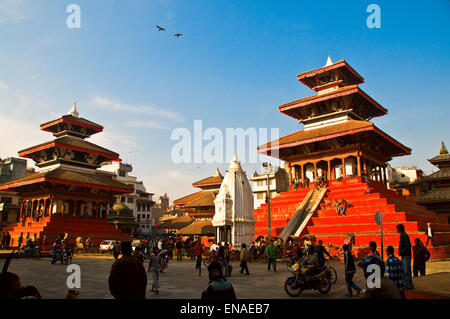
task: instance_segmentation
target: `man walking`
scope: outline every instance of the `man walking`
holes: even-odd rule
[[[426,267],[425,263],[430,259],[430,253],[427,248],[423,245],[422,241],[418,238],[414,239],[415,244],[413,248],[413,271],[414,277],[418,277],[419,272],[420,272],[420,276],[425,276],[426,274]]]
[[[249,252],[246,247],[246,243],[242,243],[241,247],[240,258],[240,265],[241,269],[240,272],[242,275],[244,270],[246,271],[246,275],[249,275],[249,272],[247,264],[249,257]]]
[[[396,284],[400,291],[403,300],[404,298],[404,292],[405,284],[404,275],[403,264],[394,254],[394,249],[392,246],[388,246],[386,250],[386,252],[388,256],[388,258],[386,262],[386,269],[387,277],[396,283]]]
[[[433,239],[434,232],[432,231],[431,224],[429,221],[427,224],[427,238],[426,245],[424,246],[428,246],[428,243],[431,242],[431,245],[434,246]]]
[[[182,244],[182,240],[180,239],[178,239],[176,243],[177,257],[177,261],[182,261],[182,249],[183,245]]]
[[[402,258],[403,268],[405,277],[406,289],[414,289],[412,280],[411,263],[412,256],[411,249],[412,247],[409,236],[405,231],[405,228],[403,224],[399,224],[395,227],[397,227],[397,232],[400,233],[399,248],[399,254]]]
[[[269,258],[268,265],[268,270],[269,272],[272,264],[274,272],[276,272],[276,246],[275,248],[273,239],[271,239],[269,245],[266,247],[265,252],[266,256]]]
[[[195,268],[198,269],[202,268],[201,267],[202,258],[203,250],[203,245],[201,244],[201,240],[199,239],[196,244],[194,250],[194,251],[196,258],[196,264]]]
[[[353,254],[350,247],[346,244],[344,244],[343,247],[344,253],[344,257],[345,279],[347,287],[348,292],[346,296],[351,297],[352,297],[352,287],[355,291],[356,289],[357,294],[360,294],[361,290],[353,281],[353,278],[356,272],[356,269]]]
[[[5,250],[9,250],[10,245],[11,241],[11,234],[10,236],[9,232],[6,233],[5,242]]]

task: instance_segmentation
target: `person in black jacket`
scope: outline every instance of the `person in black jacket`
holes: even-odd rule
[[[324,267],[325,261],[325,255],[327,255],[331,260],[331,256],[329,253],[323,245],[323,241],[319,239],[317,249],[318,255],[319,261],[318,259],[319,265],[319,267]]]
[[[402,258],[403,265],[406,285],[406,289],[414,289],[412,278],[411,263],[412,257],[412,253],[411,249],[412,247],[409,235],[405,232],[405,228],[403,224],[399,224],[396,226],[398,234],[400,232],[399,247],[399,254]]]
[[[131,242],[125,241],[121,243],[122,258],[116,260],[112,266],[108,282],[111,294],[117,299],[145,299],[147,280],[146,272],[142,262],[137,258],[132,255],[132,251]]]
[[[356,272],[356,269],[353,255],[347,244],[344,244],[343,247],[344,252],[345,272],[345,279],[347,286],[348,292],[347,296],[352,297],[352,288],[356,290],[357,294],[360,294],[361,290],[353,281],[353,278]]]

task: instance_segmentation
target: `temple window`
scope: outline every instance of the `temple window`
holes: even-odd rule
[[[125,171],[119,170],[118,175],[121,177],[125,177],[126,175]]]

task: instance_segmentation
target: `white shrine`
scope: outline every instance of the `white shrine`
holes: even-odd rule
[[[246,175],[242,169],[240,163],[235,155],[226,173],[221,185],[218,195],[214,201],[215,207],[215,214],[212,220],[212,224],[216,229],[216,242],[226,242],[230,243],[237,248],[243,243],[249,244],[254,240],[255,226],[256,222],[253,215],[253,195],[251,187]]]

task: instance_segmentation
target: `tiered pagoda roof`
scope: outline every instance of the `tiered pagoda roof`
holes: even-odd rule
[[[133,192],[134,188],[113,179],[109,176],[96,170],[103,163],[107,161],[120,161],[119,154],[97,145],[84,140],[88,137],[103,130],[102,126],[93,122],[80,118],[75,103],[69,113],[56,120],[42,124],[40,129],[53,133],[56,139],[18,151],[20,157],[32,159],[38,168],[36,172],[28,174],[22,178],[16,179],[0,185],[0,190],[18,191],[26,187],[28,192],[41,190],[44,184],[51,188],[51,184],[69,185],[87,188],[101,189],[105,192],[116,194]]]
[[[365,148],[367,153],[377,154],[385,163],[395,156],[407,155],[411,153],[411,149],[403,145],[376,127],[373,123],[368,121],[372,118],[387,114],[387,110],[357,86],[365,81],[345,60],[334,63],[328,58],[327,64],[321,68],[299,74],[297,78],[301,82],[318,93],[316,95],[304,98],[278,106],[281,112],[294,118],[304,125],[304,129],[257,147],[259,152],[267,155],[274,156],[287,161],[300,158],[304,155],[310,155],[315,154],[320,157],[321,152],[333,152],[337,149],[352,147]]]
[[[214,214],[214,210],[215,206],[214,201],[219,191],[223,178],[219,170],[217,169],[214,175],[203,179],[193,183],[192,186],[200,188],[203,190],[182,197],[174,201],[174,205],[178,206],[182,210],[188,213],[190,217],[199,218],[211,218]]]
[[[428,160],[429,162],[438,167],[438,171],[424,177],[424,181],[431,185],[431,190],[420,197],[417,202],[428,207],[429,209],[439,213],[443,213],[450,218],[450,155],[445,146],[444,142],[441,142],[440,154]]]

